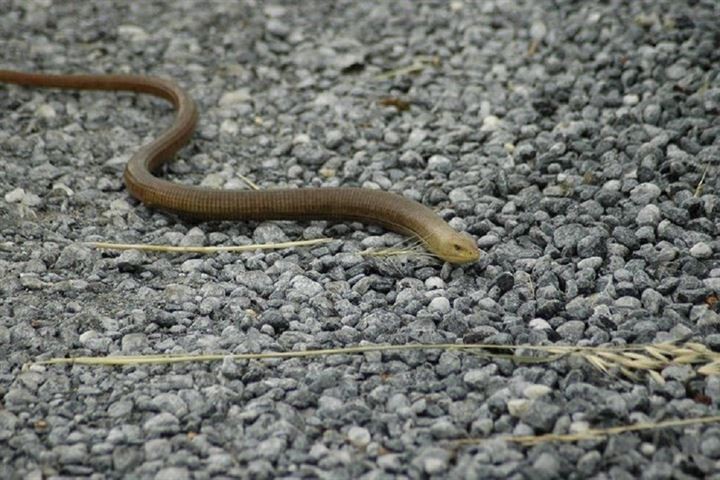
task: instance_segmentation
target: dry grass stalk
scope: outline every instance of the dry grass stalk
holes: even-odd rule
[[[389,351],[427,350],[460,350],[495,358],[507,358],[519,363],[548,363],[566,356],[579,357],[600,371],[608,375],[618,372],[631,380],[636,380],[639,373],[647,373],[655,382],[664,383],[663,377],[658,373],[669,365],[686,365],[697,366],[696,373],[704,375],[720,374],[720,353],[714,352],[702,344],[694,343],[675,344],[664,343],[651,345],[632,345],[617,347],[536,346],[515,346],[484,344],[419,344],[397,345],[364,345],[335,349],[327,349],[300,351],[235,354],[124,356],[57,358],[36,363],[45,365],[54,364],[110,365],[164,364],[197,361],[218,361],[227,358],[238,360],[257,360],[274,358],[315,357],[331,355]],[[544,355],[539,357],[529,357],[520,354],[524,351],[535,352]],[[516,352],[508,356],[507,351]]]
[[[242,252],[249,251],[287,248],[313,246],[330,242],[333,239],[327,238],[321,238],[319,239],[285,242],[269,244],[257,244],[237,246],[174,246],[160,245],[138,244],[120,244],[100,242],[89,242],[85,244],[93,247],[102,249],[123,250],[128,250],[132,249],[144,251],[180,253],[201,253],[205,254],[223,252]]]
[[[676,419],[658,422],[650,422],[599,429],[589,429],[583,432],[567,434],[556,434],[509,436],[502,436],[501,439],[525,446],[532,446],[552,442],[573,442],[587,440],[597,440],[604,439],[610,436],[630,432],[653,430],[666,428],[681,427],[710,423],[720,422],[720,416],[709,416],[689,419]],[[488,440],[488,438],[469,438],[459,440],[452,442],[455,446],[463,446],[476,445]]]
[[[430,253],[427,249],[423,247],[421,241],[413,237],[408,237],[391,247],[378,249],[367,249],[360,252],[360,255],[390,260],[394,257],[401,256],[410,256],[416,258],[437,258],[434,254]]]
[[[114,366],[209,361],[220,361],[227,358],[235,360],[252,360],[315,357],[343,354],[356,354],[372,352],[422,350],[460,350],[492,357],[508,358],[519,363],[551,362],[566,356],[578,356],[602,372],[609,375],[616,370],[631,379],[636,379],[638,373],[643,372],[659,383],[663,383],[664,379],[659,372],[669,365],[701,365],[696,370],[700,375],[720,375],[720,354],[701,344],[689,342],[681,344],[666,343],[650,345],[632,345],[616,347],[534,346],[514,346],[483,344],[420,344],[398,345],[362,345],[338,349],[325,349],[301,351],[233,354],[128,356],[57,358],[36,362],[35,365],[56,365],[63,364],[103,366]],[[570,442],[602,439],[622,433],[720,422],[720,415],[690,419],[682,419],[651,423],[641,423],[601,429],[589,429],[585,431],[567,434],[548,434],[536,436],[506,436],[501,439],[525,446],[531,446],[549,442]],[[451,442],[455,446],[475,445],[489,439],[470,438]],[[523,351],[534,351],[546,355],[542,357],[520,356]],[[505,354],[507,350],[514,351],[516,355]]]
[[[414,59],[411,65],[383,72],[375,76],[375,80],[386,80],[401,76],[420,73],[422,71],[429,65],[435,66],[436,67],[440,65],[440,61],[439,57],[433,56],[432,57],[426,56],[419,56]]]
[[[418,247],[409,246],[402,248],[387,248],[375,250],[365,250],[359,253],[364,256],[371,257],[385,258],[399,256],[428,257],[432,258],[434,256]]]
[[[249,187],[253,190],[260,190],[260,187],[249,178],[248,177],[241,174],[237,174],[237,177],[241,179]]]

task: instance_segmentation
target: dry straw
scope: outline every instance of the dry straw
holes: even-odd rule
[[[87,242],[87,245],[100,249],[121,250],[128,250],[132,249],[142,251],[181,253],[201,253],[206,254],[222,252],[238,252],[299,247],[313,246],[330,242],[333,239],[325,238],[307,240],[265,244],[256,244],[237,246],[176,246],[160,245],[138,244],[126,244],[99,242]]]
[[[701,375],[720,375],[720,355],[701,344],[689,342],[680,344],[666,343],[650,345],[633,345],[610,347],[546,346],[506,346],[483,344],[421,344],[399,345],[363,345],[337,349],[234,354],[122,356],[57,358],[36,362],[36,365],[56,365],[63,364],[103,366],[121,366],[147,364],[165,364],[187,362],[220,361],[225,359],[240,360],[256,360],[319,357],[333,355],[416,350],[449,350],[464,351],[493,358],[507,358],[519,363],[546,363],[569,357],[581,358],[600,371],[609,375],[617,372],[629,379],[636,380],[641,373],[645,373],[657,382],[664,383],[661,371],[670,365],[688,365]],[[653,423],[647,422],[601,429],[590,429],[574,433],[498,437],[504,440],[526,446],[530,446],[550,442],[569,442],[604,439],[610,436],[630,432],[713,423],[720,421],[720,416],[709,416],[692,419],[675,419]],[[449,442],[451,448],[477,445],[493,438],[468,438]]]
[[[614,435],[618,435],[623,433],[682,427],[711,423],[715,423],[720,421],[720,416],[709,416],[704,417],[685,419],[675,419],[657,422],[643,422],[632,424],[600,429],[589,429],[582,432],[563,434],[526,435],[504,436],[498,437],[504,440],[526,446],[532,446],[552,442],[573,442],[589,440],[601,440]],[[489,440],[485,438],[468,438],[451,442],[453,446],[468,446],[480,444]]]
[[[241,360],[253,360],[309,357],[391,351],[426,350],[455,350],[497,358],[506,358],[518,363],[546,363],[569,357],[579,358],[606,374],[619,373],[631,380],[636,380],[639,374],[644,373],[650,375],[657,383],[665,383],[660,373],[664,368],[673,365],[689,365],[700,375],[711,375],[720,374],[720,354],[699,343],[688,342],[683,344],[665,343],[656,344],[596,347],[560,346],[516,346],[485,344],[418,344],[396,345],[362,345],[343,348],[281,352],[249,353],[235,354],[221,353],[215,354],[83,357],[58,358],[37,362],[44,365],[63,364],[100,365],[111,366],[141,364],[162,364],[205,361],[218,361],[226,359]],[[520,352],[526,352],[533,355],[520,355]]]

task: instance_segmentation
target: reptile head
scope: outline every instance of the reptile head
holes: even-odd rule
[[[474,262],[479,258],[480,253],[475,241],[470,235],[452,230],[445,234],[430,246],[432,251],[441,259],[451,263],[460,264]]]

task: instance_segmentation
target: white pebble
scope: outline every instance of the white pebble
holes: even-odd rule
[[[589,430],[590,426],[588,422],[580,420],[581,421],[575,421],[570,424],[569,429],[569,433],[583,433]]]
[[[353,446],[357,447],[362,448],[367,446],[371,440],[371,436],[369,431],[365,428],[357,426],[354,426],[349,429],[348,434],[348,439]]]
[[[507,408],[510,415],[514,417],[518,417],[524,414],[529,408],[531,404],[531,400],[520,398],[515,398],[507,400]]]
[[[17,188],[7,193],[4,197],[5,201],[9,203],[18,203],[22,202],[22,201],[25,196],[25,190],[21,188]]]
[[[97,331],[93,330],[89,330],[87,331],[82,333],[78,338],[79,342],[83,345],[85,345],[90,341],[100,336]]]
[[[147,40],[149,36],[145,30],[135,25],[120,25],[117,29],[117,33],[119,38],[127,39],[133,42],[139,43]]]
[[[435,297],[430,303],[428,308],[430,312],[447,313],[450,311],[450,303],[448,299],[444,297]]]
[[[445,287],[445,282],[439,277],[435,276],[431,276],[425,280],[425,286],[429,289],[441,289]]]
[[[239,103],[243,103],[248,101],[252,99],[249,89],[244,88],[233,91],[224,93],[219,101],[219,106],[224,107],[232,106]]]
[[[489,115],[484,118],[480,131],[494,131],[498,129],[502,125],[502,121],[496,116],[492,115]]]
[[[640,452],[647,457],[649,457],[655,454],[656,450],[656,448],[654,444],[648,442],[644,442],[640,447]]]
[[[239,131],[239,125],[235,121],[229,120],[224,120],[220,126],[220,131],[225,134],[232,135],[236,135]]]
[[[523,392],[524,396],[530,400],[534,400],[545,395],[549,394],[553,389],[545,385],[536,384],[532,384],[525,388]]]
[[[46,119],[52,119],[56,117],[56,111],[51,105],[47,104],[41,104],[37,109],[35,113],[40,117]]]
[[[435,474],[439,474],[447,470],[447,462],[444,458],[440,458],[430,457],[432,458],[427,458],[423,461],[423,465],[425,472],[432,475]]]
[[[690,253],[693,257],[701,259],[709,258],[713,252],[711,247],[707,243],[703,242],[698,242],[690,248]]]
[[[535,318],[529,322],[529,327],[536,330],[543,330],[550,329],[552,328],[550,324],[545,320],[541,318]]]
[[[628,106],[632,106],[637,104],[640,100],[639,96],[635,94],[628,94],[630,95],[625,95],[623,98],[623,104]]]

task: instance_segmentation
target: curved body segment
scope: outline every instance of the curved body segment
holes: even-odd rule
[[[172,81],[155,77],[132,75],[56,75],[0,70],[0,82],[10,83],[27,86],[88,90],[129,91],[153,95],[169,101],[176,109],[175,120],[160,136],[140,148],[129,160],[124,173],[125,184],[131,194],[146,205],[183,216],[209,220],[320,219],[342,220],[346,219],[379,224],[389,229],[416,237],[437,257],[452,263],[466,263],[476,260],[479,254],[476,244],[468,235],[457,232],[429,208],[393,193],[359,188],[331,188],[277,189],[260,191],[244,190],[226,190],[176,184],[153,175],[162,164],[170,159],[192,137],[198,118],[197,106],[189,94]]]

